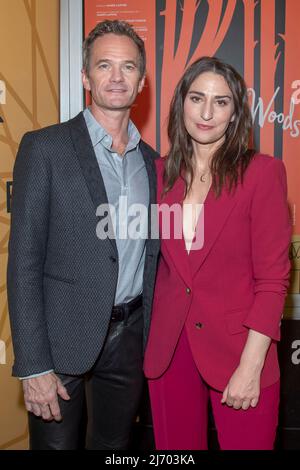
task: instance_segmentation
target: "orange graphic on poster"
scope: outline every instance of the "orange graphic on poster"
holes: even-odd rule
[[[291,250],[292,271],[290,293],[287,302],[288,311],[298,311],[300,319],[300,275],[295,246],[299,246],[300,228],[300,220],[297,214],[300,203],[299,199],[298,178],[300,171],[300,132],[300,62],[297,56],[300,46],[300,38],[298,30],[298,19],[300,15],[300,2],[296,0],[257,0],[206,0],[200,1],[158,0],[151,2],[130,1],[119,3],[110,2],[101,4],[95,0],[87,0],[85,4],[86,12],[86,33],[99,21],[105,18],[116,18],[128,20],[143,37],[142,24],[147,24],[145,42],[148,59],[148,73],[149,87],[134,110],[133,118],[140,129],[144,138],[163,155],[167,152],[169,144],[167,134],[167,122],[169,106],[176,84],[186,68],[196,59],[205,55],[215,55],[235,66],[244,76],[249,92],[249,98],[254,124],[253,142],[260,151],[283,159],[287,170],[288,186],[288,195],[294,235]]]
[[[161,153],[165,154],[168,148],[168,142],[166,132],[166,127],[169,105],[176,85],[180,77],[188,66],[199,57],[207,55],[210,56],[214,55],[220,46],[226,34],[234,13],[236,2],[235,0],[229,0],[225,9],[224,14],[222,14],[223,0],[208,0],[208,12],[204,30],[196,48],[191,57],[189,55],[193,33],[193,27],[195,23],[195,18],[201,2],[194,1],[179,3],[172,0],[166,0],[165,4],[165,8],[161,13],[165,18],[165,28],[163,54],[163,60],[161,86],[161,102],[160,129],[162,130],[161,141]],[[182,22],[176,51],[174,54],[175,44],[177,11],[180,7],[182,11]]]

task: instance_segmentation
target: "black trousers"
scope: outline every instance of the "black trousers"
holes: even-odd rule
[[[143,319],[141,306],[122,321],[111,322],[105,345],[93,369],[83,376],[73,376],[57,374],[66,388],[71,398],[68,402],[59,398],[59,403],[63,419],[59,422],[47,422],[29,412],[30,450],[68,450],[77,449],[79,440],[83,406],[86,396],[87,410],[87,425],[86,448],[91,450],[95,449],[108,450],[125,450],[129,442],[131,429],[135,419],[140,400],[143,384],[142,353]]]

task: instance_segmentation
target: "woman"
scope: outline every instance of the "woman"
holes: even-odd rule
[[[168,130],[171,146],[167,158],[158,162],[158,201],[160,208],[161,255],[154,298],[152,322],[146,351],[144,368],[149,384],[156,445],[158,449],[207,449],[207,403],[210,398],[221,449],[272,449],[276,433],[279,398],[279,372],[276,344],[280,337],[280,324],[288,283],[290,266],[288,256],[291,229],[286,198],[286,176],[282,161],[248,150],[252,122],[247,100],[247,91],[244,81],[232,67],[215,58],[202,57],[189,67],[177,85],[171,105]],[[165,229],[167,216],[166,208],[175,208],[176,215],[170,216],[170,231]],[[179,206],[182,210],[183,218],[177,218]]]

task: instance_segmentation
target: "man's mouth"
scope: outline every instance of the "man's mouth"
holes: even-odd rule
[[[122,88],[111,88],[106,90],[109,92],[118,93],[123,93],[127,91],[126,89]]]

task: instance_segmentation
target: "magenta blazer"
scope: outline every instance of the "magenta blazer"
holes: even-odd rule
[[[280,325],[289,279],[290,264],[288,254],[291,237],[291,224],[288,210],[286,176],[284,165],[280,160],[264,155],[256,154],[246,171],[243,184],[239,183],[235,193],[229,194],[225,190],[217,200],[212,190],[208,193],[204,206],[204,248],[187,253],[183,239],[161,239],[161,252],[154,296],[151,327],[145,355],[144,370],[147,377],[153,379],[162,375],[170,364],[180,333],[185,325],[195,362],[202,377],[213,388],[223,391],[237,366],[247,338],[249,327],[272,338],[261,377],[261,386],[265,387],[274,383],[279,379],[279,370],[276,344],[280,337]],[[184,184],[183,179],[178,179],[171,191],[162,199],[163,183],[162,179],[164,164],[161,158],[157,163],[158,187],[158,204],[163,203],[170,205],[183,202]]]

